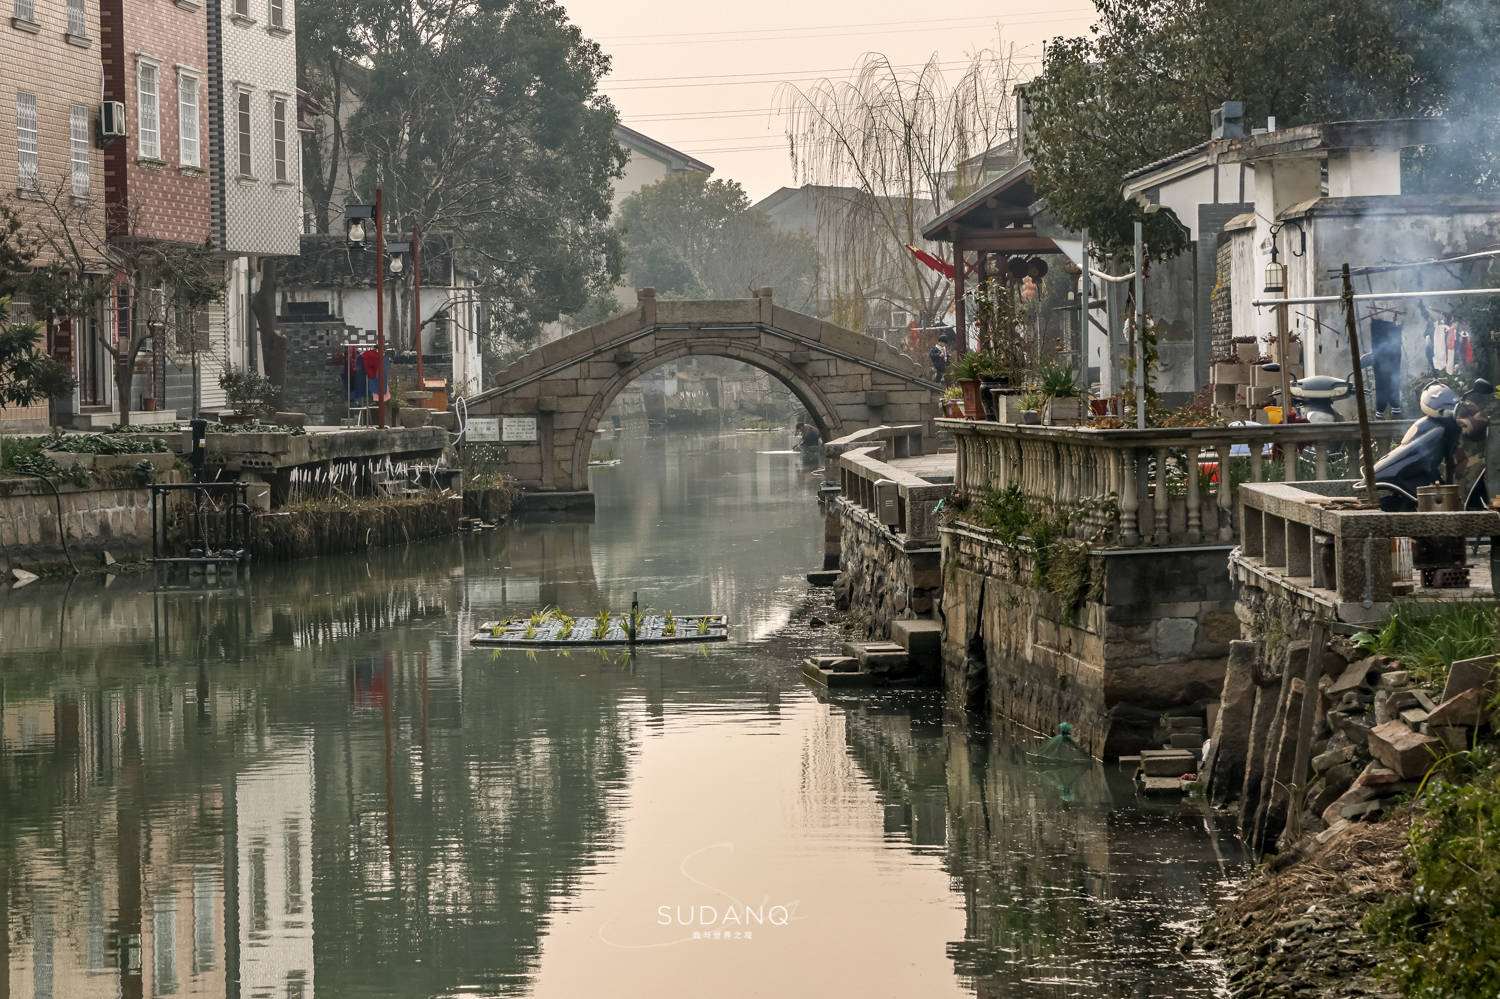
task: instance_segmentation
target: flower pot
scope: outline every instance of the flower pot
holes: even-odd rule
[[[142,409],[146,412],[155,412],[157,408],[155,398],[149,397],[142,399]]]
[[[953,398],[941,399],[942,413],[945,418],[962,418],[964,414],[963,409],[963,403],[961,399]]]
[[[984,417],[983,401],[980,389],[980,381],[976,379],[960,379],[958,383],[963,393],[963,405],[965,416],[971,420],[978,420]]]
[[[1104,399],[1092,398],[1088,400],[1091,416],[1102,417],[1109,415],[1109,399]]]
[[[1066,398],[1051,397],[1046,404],[1046,423],[1054,425],[1077,423],[1082,417],[1082,400],[1076,397]]]
[[[233,426],[247,425],[253,422],[256,418],[251,414],[224,414],[219,417],[219,422],[224,425]]]
[[[1008,386],[1008,380],[987,378],[981,380],[980,386],[981,390],[981,397],[986,419],[992,421],[999,419],[996,395]]]

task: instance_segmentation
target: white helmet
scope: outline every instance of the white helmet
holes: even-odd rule
[[[1453,416],[1460,401],[1460,396],[1451,388],[1439,382],[1432,382],[1424,388],[1420,397],[1420,407],[1425,415],[1435,418],[1449,417]]]

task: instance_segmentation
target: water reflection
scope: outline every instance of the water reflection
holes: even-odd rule
[[[803,573],[822,547],[815,486],[794,456],[755,454],[765,441],[725,436],[668,448],[659,441],[618,442],[622,465],[594,472],[601,507],[595,524],[538,524],[354,559],[260,568],[236,590],[158,591],[145,576],[26,588],[0,602],[0,997],[551,995],[685,995],[848,994],[1118,995],[1166,982],[1174,995],[1205,994],[1211,973],[1176,956],[1167,922],[1200,905],[1226,874],[1199,814],[1143,809],[1096,769],[1064,788],[1024,769],[1004,739],[975,743],[921,698],[833,708],[811,699],[797,679],[795,660],[838,639],[805,621]],[[639,593],[651,607],[729,612],[737,642],[626,657],[474,651],[464,642],[478,620],[554,604],[581,615]],[[659,926],[659,908],[761,908],[755,927]],[[791,905],[788,925],[764,920],[766,906]]]

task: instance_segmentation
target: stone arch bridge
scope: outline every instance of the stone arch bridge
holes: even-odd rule
[[[555,508],[592,508],[592,494],[588,492],[588,461],[595,430],[617,394],[644,373],[664,363],[691,355],[733,358],[766,371],[787,386],[807,410],[825,441],[880,424],[922,424],[929,437],[941,387],[925,368],[883,342],[773,304],[771,289],[760,289],[752,299],[716,301],[658,301],[652,288],[638,292],[638,309],[554,341],[532,351],[499,373],[496,387],[468,400],[468,416],[500,418],[509,471],[528,492],[528,502]]]

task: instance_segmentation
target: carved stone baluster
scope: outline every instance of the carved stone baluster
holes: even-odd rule
[[[1142,539],[1139,530],[1139,515],[1140,503],[1138,491],[1138,479],[1136,467],[1136,448],[1127,447],[1120,450],[1121,485],[1120,513],[1121,517],[1120,539],[1123,546],[1132,547],[1139,545]]]
[[[1187,540],[1189,544],[1199,544],[1203,541],[1201,502],[1199,478],[1198,448],[1196,443],[1190,443],[1185,452],[1185,459],[1187,479]]]
[[[1231,542],[1235,536],[1233,521],[1233,495],[1230,465],[1231,445],[1221,444],[1216,447],[1219,465],[1217,493],[1217,501],[1219,513],[1218,537],[1221,542]]]
[[[1315,446],[1315,475],[1317,481],[1327,481],[1329,477],[1328,466],[1329,449],[1326,443],[1320,441]]]
[[[1156,463],[1155,475],[1156,479],[1153,493],[1154,505],[1154,528],[1153,543],[1157,545],[1166,545],[1170,538],[1168,484],[1167,472],[1169,456],[1167,448],[1159,447],[1155,449]]]
[[[1253,440],[1249,443],[1250,463],[1250,482],[1264,482],[1262,459],[1263,441]]]

